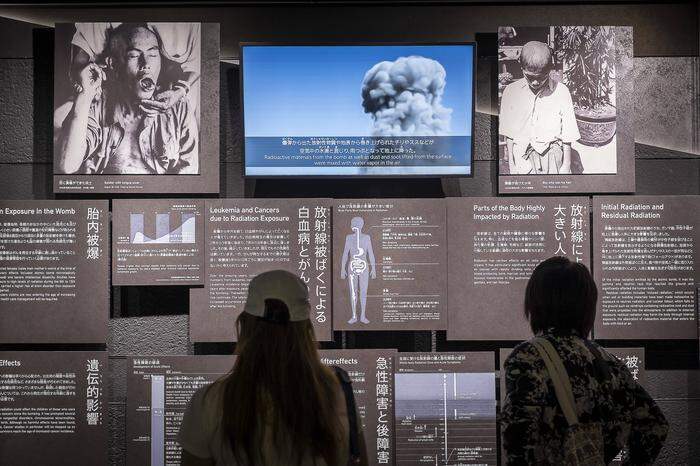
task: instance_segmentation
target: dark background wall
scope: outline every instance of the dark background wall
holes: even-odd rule
[[[467,2],[373,3],[348,2],[340,4],[278,2],[266,5],[234,4],[192,7],[152,1],[151,7],[104,8],[95,6],[0,6],[0,199],[51,199],[51,132],[53,73],[53,23],[58,22],[141,19],[221,22],[222,47],[220,116],[221,136],[221,197],[427,197],[496,195],[496,148],[497,122],[492,101],[496,58],[495,30],[499,25],[596,24],[630,25],[634,27],[636,124],[636,170],[637,194],[700,194],[700,149],[698,139],[700,112],[700,58],[700,9],[697,2],[654,3],[610,2],[540,2],[536,5],[520,5],[513,2]],[[238,41],[299,41],[303,40],[340,41],[477,40],[480,53],[478,60],[474,179],[287,181],[244,180],[242,176],[242,136],[237,64]],[[126,354],[199,354],[232,352],[232,344],[190,344],[188,337],[188,292],[186,287],[114,287],[108,345],[91,345],[89,349],[106,349],[110,355],[111,464],[124,465],[124,435]],[[696,464],[700,455],[700,376],[698,372],[698,342],[616,342],[618,346],[645,346],[649,372],[648,390],[656,397],[672,422],[672,431],[658,464]],[[496,350],[513,342],[446,342],[443,332],[336,332],[335,341],[326,347],[391,347],[404,351],[459,350]],[[0,345],[0,349],[88,349],[83,346],[47,345]]]

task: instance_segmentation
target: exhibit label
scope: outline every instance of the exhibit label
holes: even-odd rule
[[[112,208],[112,276],[114,286],[135,285],[203,285],[204,239],[204,200],[114,200]]]
[[[496,394],[493,353],[479,353],[398,353],[395,365],[395,396],[396,464],[474,464],[497,465]]]
[[[394,428],[393,407],[394,385],[393,380],[395,351],[384,349],[348,349],[346,350],[320,350],[321,361],[328,366],[337,366],[345,370],[351,378],[356,405],[362,425],[370,465],[394,464]]]
[[[109,218],[108,201],[63,201],[48,200],[44,201],[0,201],[0,343],[105,343],[108,334],[109,302]]]
[[[218,199],[205,202],[205,285],[203,294],[197,289],[191,289],[190,334],[192,341],[235,341],[235,321],[246,301],[248,284],[255,275],[269,270],[282,269],[297,274],[308,285],[311,307],[311,319],[319,341],[332,340],[331,319],[331,238],[332,230],[330,201],[322,199]]]
[[[126,416],[127,464],[158,466],[180,466],[182,449],[177,438],[183,416],[193,394],[200,388],[213,382],[230,371],[235,361],[235,356],[215,355],[217,356],[135,356],[127,358],[127,411]]]
[[[697,288],[699,284],[700,253],[698,228],[700,228],[700,196],[637,196],[633,197],[594,197],[594,275],[598,288],[599,295],[594,334],[598,339],[698,339],[697,310]]]
[[[334,330],[425,330],[446,328],[447,317],[444,311],[446,300],[445,266],[446,262],[445,205],[443,199],[358,199],[335,201],[333,238],[334,323]]]
[[[106,387],[108,372],[106,352],[72,351],[68,352],[58,351],[35,352],[31,351],[0,352],[0,450],[0,465],[36,465],[47,464],[47,454],[51,457],[51,466],[102,465],[108,463],[107,429],[109,423]]]
[[[448,234],[448,308],[449,316],[448,339],[465,340],[526,340],[532,335],[523,313],[524,294],[527,282],[535,267],[542,261],[553,256],[562,256],[574,261],[590,265],[589,199],[584,197],[538,198],[492,198],[447,198]]]

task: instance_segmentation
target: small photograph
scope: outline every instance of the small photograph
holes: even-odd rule
[[[54,100],[54,173],[65,175],[160,175],[199,174],[200,83],[201,67],[201,23],[126,23],[102,22],[63,24],[56,31],[55,91]]]
[[[502,175],[617,174],[615,57],[614,26],[581,26],[515,27],[499,27],[498,35],[499,51],[498,97],[499,101],[499,170]]]

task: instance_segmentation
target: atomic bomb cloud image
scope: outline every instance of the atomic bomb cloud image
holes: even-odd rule
[[[242,49],[243,94],[246,174],[254,176],[389,176],[408,175],[419,176],[470,175],[472,157],[474,44],[449,44],[356,45],[244,45]]]
[[[401,57],[393,61],[383,61],[376,64],[365,74],[362,85],[363,110],[372,116],[373,122],[372,136],[434,136],[449,135],[452,110],[443,106],[441,102],[446,84],[446,70],[437,60],[415,55],[405,57]]]

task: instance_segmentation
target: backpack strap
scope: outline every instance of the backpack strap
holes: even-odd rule
[[[332,366],[343,391],[346,404],[349,427],[349,445],[350,459],[349,463],[352,464],[358,461],[360,457],[359,448],[359,432],[355,399],[350,378],[346,371],[337,366]]]
[[[556,350],[553,346],[546,338],[540,337],[536,337],[530,341],[538,352],[543,360],[548,373],[552,381],[557,399],[569,426],[573,426],[579,423],[574,396],[569,376]]]

